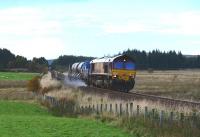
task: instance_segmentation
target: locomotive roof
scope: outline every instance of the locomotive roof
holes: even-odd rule
[[[98,63],[103,62],[112,62],[116,59],[122,57],[126,57],[130,58],[126,55],[117,55],[119,56],[110,57],[98,58],[91,61],[90,63],[97,63],[100,62]],[[131,60],[132,60],[132,59],[131,58]]]

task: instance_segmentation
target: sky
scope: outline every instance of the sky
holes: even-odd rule
[[[48,59],[53,59],[57,58],[61,55],[78,55],[100,57],[107,55],[113,55],[128,49],[135,49],[149,51],[156,49],[163,51],[167,51],[171,50],[180,51],[184,54],[200,55],[200,0],[0,0],[0,48],[6,48],[15,54],[24,56],[31,60],[34,57],[44,57]]]

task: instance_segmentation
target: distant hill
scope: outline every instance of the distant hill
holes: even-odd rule
[[[52,64],[55,59],[49,59],[51,60],[46,60],[48,61],[48,65],[52,65]]]
[[[61,71],[66,71],[69,67],[71,65],[76,62],[81,62],[89,60],[87,61],[89,61],[93,59],[93,57],[80,56],[66,55],[62,55],[64,56],[59,56],[59,58],[54,60],[53,61],[51,65],[53,69],[55,69]]]

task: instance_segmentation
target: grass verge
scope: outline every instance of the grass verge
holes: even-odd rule
[[[109,126],[99,121],[76,118],[55,117],[53,116],[45,109],[36,104],[30,104],[21,102],[5,101],[0,101],[0,133],[2,137],[57,137],[63,137],[61,136],[70,137],[127,137],[130,135],[117,128],[115,128],[111,126]]]

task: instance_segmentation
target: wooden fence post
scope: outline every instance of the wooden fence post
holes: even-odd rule
[[[88,110],[87,105],[85,105],[84,110],[85,114],[88,114]]]
[[[96,107],[96,111],[98,115],[99,113],[99,107],[97,103]]]
[[[119,105],[115,104],[115,115],[118,115],[118,106]]]
[[[139,116],[140,107],[141,106],[137,105],[137,116]]]
[[[57,100],[55,100],[55,101],[55,105],[57,108],[58,104]]]
[[[105,109],[104,109],[106,113],[107,111],[107,104],[105,104]]]
[[[110,104],[110,113],[112,113],[112,104]]]
[[[120,106],[119,111],[121,117],[122,114],[122,104],[120,102]]]
[[[53,103],[53,98],[50,98],[51,106]]]
[[[84,113],[84,109],[82,105],[81,108],[81,113]]]
[[[181,113],[180,116],[180,121],[182,125],[184,121],[184,113]]]
[[[133,103],[130,103],[130,116],[134,115],[133,114]]]
[[[92,112],[95,112],[95,105],[93,104],[92,108]]]
[[[197,123],[196,119],[197,121],[196,112],[193,112],[192,117],[192,126],[195,127],[196,125],[196,121]]]
[[[174,116],[173,112],[174,111],[170,112],[170,118],[169,118],[171,126],[173,123],[173,118],[174,120],[173,116]]]
[[[103,111],[103,104],[101,104],[100,107],[100,113],[104,112]]]
[[[163,124],[164,113],[163,109],[161,112],[160,110],[160,119],[159,124],[161,128]]]
[[[128,105],[128,103],[126,103],[126,116],[129,116]]]
[[[155,117],[155,109],[152,109],[152,119],[156,118]]]
[[[148,108],[149,107],[145,106],[144,119],[146,119],[148,115]]]

